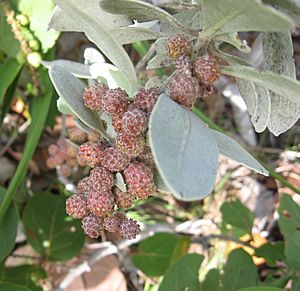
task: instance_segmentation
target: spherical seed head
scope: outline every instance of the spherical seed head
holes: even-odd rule
[[[118,115],[114,115],[112,118],[112,125],[115,131],[116,133],[117,131],[117,133],[122,131],[123,130],[122,125],[122,116]]]
[[[85,89],[83,96],[83,101],[85,106],[90,109],[94,111],[99,111],[101,108],[101,100],[104,95],[108,90],[108,88],[106,85],[100,84],[94,84]]]
[[[65,161],[59,156],[51,156],[46,160],[46,164],[48,168],[53,169],[62,164]]]
[[[125,239],[132,239],[136,238],[137,235],[140,234],[141,230],[140,229],[140,225],[134,220],[130,218],[129,219],[123,220],[119,227],[119,232],[121,236]]]
[[[85,142],[87,138],[87,136],[85,132],[80,129],[76,127],[72,127],[67,129],[70,140],[76,143],[80,144]]]
[[[103,225],[103,220],[100,218],[94,216],[94,215],[91,214],[83,218],[82,223],[82,227],[84,231],[89,237],[93,238],[97,238],[102,234],[100,233],[104,230]]]
[[[108,148],[111,147],[111,146],[108,140],[104,138],[102,138],[98,140],[97,143],[98,145],[101,149],[103,151]]]
[[[57,141],[57,145],[59,149],[57,155],[61,157],[63,160],[67,160],[68,158],[68,145],[65,139],[63,138],[59,138]]]
[[[174,60],[175,65],[178,70],[179,71],[191,77],[192,75],[192,64],[190,59],[189,56],[184,55]]]
[[[101,155],[103,151],[102,147],[97,143],[93,142],[88,142],[83,144],[79,147],[78,156],[77,154],[78,158],[85,162],[88,166],[93,167],[94,167],[99,164],[99,160]]]
[[[64,177],[68,177],[72,175],[72,168],[68,163],[64,163],[58,167],[58,171],[57,169],[59,175]]]
[[[68,158],[76,158],[78,152],[78,148],[71,144],[68,144],[67,147]]]
[[[213,55],[209,54],[206,55],[202,57],[197,58],[194,63],[194,73],[198,80],[205,85],[213,85],[214,82],[219,79],[220,75],[220,65],[218,61]]]
[[[126,111],[128,106],[127,102],[127,98],[128,96],[125,91],[118,88],[119,89],[112,89],[108,90],[101,100],[101,110],[110,115],[121,115]]]
[[[142,152],[145,145],[145,141],[144,137],[140,135],[138,136],[133,136],[123,132],[118,134],[115,140],[115,145],[116,149],[123,153],[130,158],[132,158],[136,157]]]
[[[87,198],[85,195],[81,195],[75,194],[71,196],[66,200],[66,211],[68,215],[76,219],[80,219],[83,218],[89,214],[89,211],[87,205]]]
[[[114,197],[112,192],[110,191],[99,191],[93,190],[89,193],[87,201],[88,207],[91,213],[98,217],[102,217],[107,215],[112,211],[114,204]]]
[[[156,88],[151,88],[147,90],[143,88],[141,88],[135,96],[134,99],[134,103],[132,103],[142,110],[149,114],[150,113],[151,113],[158,98],[159,94],[159,90]]]
[[[137,162],[132,162],[124,171],[124,176],[128,187],[128,191],[135,195],[137,199],[138,198],[143,199],[149,198],[147,197],[152,194],[155,188],[154,182],[153,179],[153,174],[150,168],[145,165],[145,164]]]
[[[136,199],[135,195],[133,193],[126,191],[128,192],[122,192],[118,187],[114,187],[113,189],[113,193],[115,198],[115,202],[118,207],[120,208],[124,208],[126,209],[131,207],[135,201]]]
[[[137,158],[137,161],[142,163],[149,167],[151,169],[155,169],[156,166],[154,160],[151,150],[152,149],[148,146],[145,146],[143,150],[139,155]]]
[[[137,108],[133,108],[124,113],[122,120],[122,127],[124,132],[129,135],[136,136],[140,135],[141,134],[146,130],[147,126],[148,120],[147,116],[145,112]]]
[[[100,158],[100,164],[107,169],[112,172],[118,172],[124,170],[127,165],[129,164],[130,160],[130,158],[123,153],[116,149],[112,147],[105,149]]]
[[[48,148],[48,151],[49,155],[53,156],[57,155],[59,151],[59,147],[55,144],[51,144]]]
[[[80,180],[79,181],[77,185],[76,193],[79,195],[85,195],[87,196],[92,189],[91,181],[90,177],[86,177]]]
[[[120,228],[120,224],[125,220],[126,220],[126,216],[121,212],[116,212],[111,216],[105,217],[104,220],[104,227],[107,231],[112,232],[118,232]]]
[[[169,38],[166,44],[166,47],[170,58],[178,58],[181,56],[186,55],[190,55],[193,51],[193,47],[191,42],[189,38],[186,36],[182,34],[176,34]]]
[[[200,91],[200,87],[197,79],[193,77],[190,77],[185,74],[181,73],[175,75],[168,84],[167,87],[170,97],[175,101],[176,101],[182,105],[189,107],[191,107],[199,95]]]
[[[114,175],[110,171],[105,168],[101,166],[97,166],[99,167],[95,167],[90,173],[90,182],[94,190],[102,191],[111,190],[114,184]]]

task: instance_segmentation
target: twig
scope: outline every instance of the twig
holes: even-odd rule
[[[153,43],[150,47],[146,54],[144,55],[136,65],[135,67],[136,73],[140,72],[144,67],[149,59],[153,54],[154,53],[156,48],[155,47],[155,43]]]

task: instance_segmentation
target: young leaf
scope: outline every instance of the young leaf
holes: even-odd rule
[[[280,230],[284,237],[284,253],[286,258],[286,262],[289,267],[296,272],[300,272],[300,257],[298,249],[299,249],[300,235],[300,206],[293,200],[291,196],[285,194],[280,201],[279,212],[280,216],[279,223]]]
[[[84,50],[84,63],[88,65],[90,65],[94,63],[105,63],[106,61],[104,57],[100,52],[100,51],[92,47],[89,47]]]
[[[57,0],[57,4],[70,18],[79,20],[81,24],[81,29],[91,41],[95,43],[99,48],[112,62],[115,65],[126,75],[129,81],[136,90],[137,87],[137,79],[134,67],[129,57],[124,49],[108,28],[89,13],[84,10],[81,10],[79,6],[76,4],[76,0],[69,1],[65,0]]]
[[[93,78],[91,74],[90,73],[89,66],[78,62],[75,62],[67,60],[61,60],[57,59],[59,60],[49,61],[42,61],[42,63],[45,67],[49,69],[54,66],[58,66],[62,67],[66,70],[74,75],[75,77],[82,78],[86,79]]]
[[[242,249],[236,249],[231,252],[228,257],[228,260],[224,269],[224,275],[223,286],[224,284],[223,290],[230,291],[235,291],[241,288],[257,285],[258,280],[258,276],[256,267],[254,264],[250,255]]]
[[[240,51],[244,53],[249,53],[251,52],[251,48],[248,46],[246,41],[242,41],[239,37],[237,32],[233,32],[231,33],[221,34],[214,37],[214,41],[225,42],[230,44]]]
[[[85,107],[82,100],[83,93],[85,87],[82,82],[75,77],[70,73],[63,68],[58,66],[50,67],[49,74],[52,82],[56,90],[60,97],[64,100],[67,105],[76,116],[87,125],[92,128],[98,131],[105,136],[107,136],[106,132],[100,119],[98,115]]]
[[[26,206],[23,216],[23,223],[25,228],[25,232],[29,243],[31,244],[33,248],[48,259],[54,261],[61,261],[70,259],[79,253],[84,243],[84,235],[81,229],[81,224],[79,220],[73,220],[72,218],[68,217],[65,211],[65,198],[61,195],[57,196],[43,192],[36,193]]]
[[[216,142],[211,132],[203,122],[192,113],[171,100],[169,96],[162,94],[159,98],[151,115],[149,123],[149,140],[153,156],[159,172],[163,180],[166,185],[178,199],[189,201],[198,200],[202,199],[211,193],[213,189],[217,172],[218,158],[218,151]]]
[[[236,161],[249,168],[257,172],[266,176],[270,175],[269,174],[267,170],[252,156],[244,149],[234,140],[226,135],[220,132],[215,130],[211,130],[218,146],[219,153],[220,153],[231,159]]]
[[[258,0],[245,0],[243,1],[227,0],[225,6],[223,0],[197,0],[200,4],[204,19],[205,27],[206,27],[202,34],[209,40],[213,35],[241,31],[288,31],[293,28],[293,24],[288,17],[272,8],[263,4]]]
[[[121,173],[117,173],[115,178],[115,182],[114,185],[118,187],[122,192],[126,192],[127,190],[126,184],[123,177]]]
[[[164,10],[151,4],[142,1],[136,0],[121,0],[123,1],[115,0],[101,0],[100,5],[103,10],[115,14],[120,14],[127,15],[139,21],[159,20],[163,22],[166,22],[177,28],[179,30],[188,30],[184,26],[171,15]]]
[[[14,204],[12,204],[6,213],[4,217],[0,222],[0,246],[1,244],[0,253],[0,262],[2,262],[10,253],[13,249],[15,244],[15,240],[17,235],[18,222],[19,218],[18,213]],[[5,189],[1,187],[0,190],[0,205],[5,195]]]
[[[291,78],[271,72],[265,72],[259,71],[251,67],[247,66],[243,66],[235,64],[235,65],[226,66],[222,67],[222,72],[223,74],[251,81],[258,85],[266,88],[280,95],[284,96],[291,101],[296,103],[300,107],[300,82],[296,81]]]
[[[153,236],[145,240],[139,244],[137,252],[133,254],[132,259],[133,263],[140,269],[148,276],[162,276],[166,271],[172,262],[172,258],[177,245],[181,242],[182,238],[170,233],[158,233]],[[180,256],[185,255],[186,253],[186,249],[184,249],[184,253],[180,252]]]
[[[221,208],[222,218],[223,222],[227,224],[229,224],[245,231],[245,233],[251,234],[254,220],[254,214],[245,206],[238,200],[236,201],[228,202],[224,202]]]
[[[295,65],[293,58],[293,46],[290,32],[285,33],[264,33],[262,37],[264,58],[264,70],[287,76],[296,81]],[[286,131],[293,126],[300,116],[300,104],[286,98],[287,96],[273,92],[270,92],[271,106],[270,118],[268,124],[269,130],[276,136]],[[298,91],[298,100],[300,100],[300,94]]]
[[[194,291],[199,291],[200,287],[199,276],[199,269],[204,258],[202,255],[192,253],[185,256],[180,259],[173,265],[169,268],[164,277],[159,287],[158,291],[168,291],[166,290],[179,291],[185,290]]]

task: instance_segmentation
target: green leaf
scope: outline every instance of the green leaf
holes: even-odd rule
[[[105,136],[107,136],[106,132],[99,116],[99,115],[86,108],[83,103],[82,98],[85,88],[84,84],[70,73],[63,68],[58,66],[50,67],[49,74],[52,82],[59,96],[64,100],[66,104],[75,115],[83,122],[90,127],[96,130]]]
[[[221,34],[214,37],[214,41],[223,42],[229,43],[230,44],[240,51],[244,53],[249,53],[251,52],[251,48],[248,46],[246,41],[242,41],[239,37],[237,32],[233,32],[231,33]]]
[[[180,251],[178,256],[177,246],[182,244],[184,238],[168,233],[158,233],[153,236],[145,240],[139,244],[137,253],[134,253],[132,257],[133,263],[140,269],[148,276],[162,276],[166,271],[171,264],[173,256],[176,254],[176,259],[181,256],[186,254],[187,252],[186,248]]]
[[[284,246],[283,242],[276,242],[274,243],[268,243],[264,244],[255,250],[255,256],[260,257],[262,257],[266,259],[269,266],[274,267],[276,266],[276,262],[280,260],[283,261],[284,259]]]
[[[7,18],[4,14],[3,7],[4,6],[0,5],[0,51],[1,51],[5,52],[8,56],[9,57],[15,58],[20,50],[20,46],[18,41],[15,38],[10,26],[7,22]]]
[[[70,18],[75,19],[81,23],[81,29],[91,41],[95,43],[108,58],[115,65],[125,74],[135,90],[137,89],[137,79],[134,67],[129,57],[124,49],[115,37],[114,37],[109,29],[94,17],[85,11],[80,9],[76,4],[76,0],[57,0],[57,4]]]
[[[220,210],[222,214],[222,219],[224,223],[229,224],[245,231],[245,233],[251,234],[254,220],[254,214],[245,206],[238,200],[230,202],[224,202]]]
[[[184,26],[171,15],[164,10],[151,4],[142,1],[136,0],[100,0],[100,6],[103,10],[113,14],[123,14],[128,16],[139,21],[159,20],[163,22],[166,22],[177,28],[179,30],[188,30]]]
[[[5,93],[9,87],[15,79],[22,67],[22,65],[17,62],[16,59],[10,58],[5,60],[0,65],[0,70],[1,72],[5,72],[0,79],[0,106],[2,106]]]
[[[178,199],[189,201],[198,200],[202,199],[212,192],[214,185],[217,171],[218,161],[218,151],[216,142],[211,132],[203,122],[192,113],[171,100],[169,96],[162,94],[159,98],[151,115],[149,123],[149,141],[156,166],[163,180],[166,185]]]
[[[21,285],[22,286],[27,287],[34,291],[43,291],[43,288],[39,285],[38,281],[47,277],[47,275],[44,269],[43,270],[40,266],[34,265],[23,265],[19,266],[10,268],[5,268],[1,278],[0,276],[1,280]]]
[[[9,208],[4,217],[0,222],[0,246],[1,244],[0,253],[0,262],[4,260],[10,253],[13,249],[14,247],[17,234],[18,222],[19,218],[18,213],[13,203]],[[4,188],[0,187],[0,205],[3,200],[5,192]]]
[[[279,223],[280,230],[284,237],[284,252],[286,259],[285,261],[290,268],[295,271],[300,272],[300,256],[299,252],[300,242],[300,208],[290,195],[284,194],[280,201],[279,212],[280,216]]]
[[[272,273],[268,275],[267,275],[266,279],[260,284],[263,286],[273,287],[280,288],[284,288],[287,284],[290,279],[291,279],[291,275],[289,274],[283,274],[280,278],[276,277],[276,274],[278,277],[278,274],[275,273],[276,272],[276,270],[273,275]]]
[[[300,89],[300,82],[296,81],[291,78],[271,72],[265,72],[259,71],[251,67],[247,66],[243,66],[235,64],[230,66],[222,67],[222,72],[223,74],[251,81],[258,85],[266,88],[280,95],[286,96],[290,101],[294,102],[298,105],[300,105],[300,97],[299,93]]]
[[[250,255],[242,249],[236,249],[231,252],[228,257],[228,260],[224,269],[224,278],[223,282],[224,286],[223,291],[236,291],[237,289],[257,285],[258,280],[258,276],[256,267],[254,264]]]
[[[243,1],[227,0],[225,6],[223,0],[197,0],[200,4],[204,19],[205,28],[202,34],[205,39],[210,39],[213,35],[241,31],[288,31],[293,28],[293,24],[291,20],[283,14],[268,6],[263,5],[260,0],[245,0]]]
[[[262,287],[253,287],[245,288],[237,290],[238,291],[285,291],[285,289],[282,289],[270,287],[266,287],[260,286]]]
[[[168,290],[177,291],[187,290],[192,291],[199,291],[200,287],[199,276],[199,269],[204,258],[202,255],[196,254],[188,254],[177,261],[174,265],[169,268],[164,277],[159,287],[158,291],[170,291]]]
[[[121,28],[116,28],[112,29],[112,33],[114,37],[118,40],[121,45],[133,43],[138,41],[151,40],[157,39],[160,35],[160,34],[156,32],[146,28],[138,27],[119,27]]]
[[[219,153],[224,155],[229,158],[236,161],[249,168],[257,172],[266,176],[270,175],[269,174],[267,170],[251,155],[243,148],[233,139],[226,135],[220,132],[215,130],[211,130],[218,146]]]
[[[28,241],[33,247],[37,251],[43,256],[52,261],[62,261],[70,259],[79,253],[84,243],[84,235],[81,229],[81,222],[68,217],[65,211],[65,199],[62,195],[56,196],[43,192],[36,193],[26,206],[23,216],[23,222]]]
[[[264,59],[264,70],[287,76],[296,81],[296,77],[295,66],[293,56],[293,46],[290,32],[285,33],[264,33],[262,38]],[[271,92],[270,92],[271,108],[268,126],[269,130],[276,136],[286,131],[293,126],[300,116],[300,104],[299,106],[300,95],[298,91],[298,103],[295,102],[288,99],[288,96]]]
[[[54,46],[55,42],[59,36],[59,33],[56,31],[47,29],[48,23],[50,19],[52,11],[55,5],[53,0],[42,0],[44,1],[36,0],[19,0],[18,3],[18,8],[20,12],[28,16],[30,20],[30,29],[34,34],[35,36],[41,43],[43,53],[45,53]]]
[[[0,281],[0,291],[31,291],[33,290],[26,287],[12,283],[7,283],[5,282],[1,283]]]
[[[220,273],[218,269],[211,269],[207,274],[203,282],[201,282],[201,286],[200,291],[221,291],[220,282]]]

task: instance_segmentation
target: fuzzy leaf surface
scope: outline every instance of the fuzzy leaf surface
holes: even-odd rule
[[[216,177],[218,162],[218,150],[216,142],[212,133],[204,123],[191,112],[185,109],[170,99],[168,95],[162,94],[159,98],[151,115],[149,123],[149,140],[153,156],[159,172],[163,180],[166,185],[178,199],[189,201],[198,200],[202,199],[211,193],[213,189]]]

